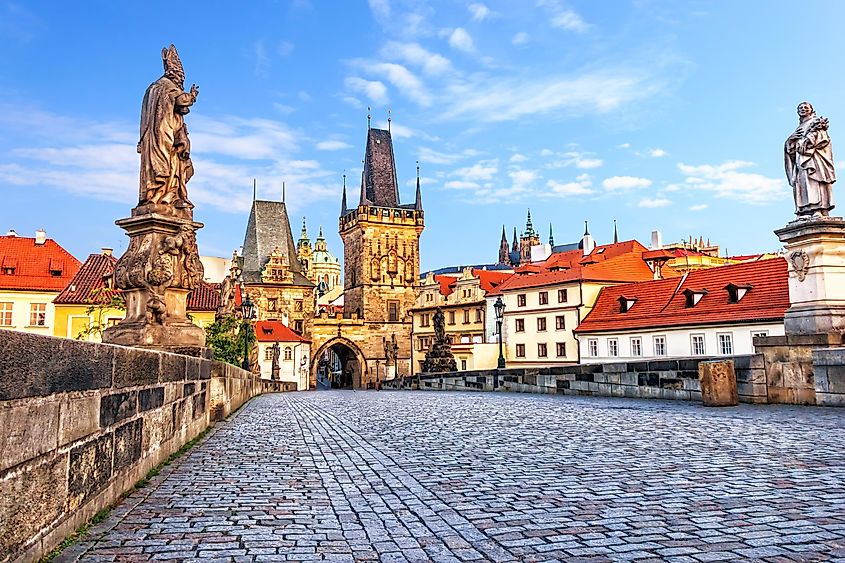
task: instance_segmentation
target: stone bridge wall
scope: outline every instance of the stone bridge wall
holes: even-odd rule
[[[547,393],[683,400],[701,400],[701,394],[698,376],[698,364],[711,358],[691,358],[674,360],[659,360],[514,369],[453,372],[442,374],[422,374],[404,380],[404,385],[422,389],[465,390],[493,390],[493,374],[498,371],[500,389],[504,391],[535,393]],[[736,372],[739,401],[750,403],[767,403],[766,375],[762,356],[758,355],[732,356]],[[402,385],[402,379],[387,382],[386,386],[395,388]]]
[[[213,423],[232,412],[252,397],[263,392],[287,390],[280,383],[260,380],[240,369],[203,358],[133,348],[85,342],[0,330],[0,561],[36,561],[100,510],[110,505],[154,468]]]

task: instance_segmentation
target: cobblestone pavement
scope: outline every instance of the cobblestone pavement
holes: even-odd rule
[[[68,548],[62,558],[92,561],[200,560],[205,561],[676,561],[845,561],[845,410],[773,406],[708,409],[689,403],[601,398],[430,392],[328,392],[265,395],[256,399],[178,463],[129,498],[89,537],[100,538]]]

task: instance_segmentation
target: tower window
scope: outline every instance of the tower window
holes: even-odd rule
[[[388,306],[388,320],[391,322],[399,322],[399,305],[398,301],[388,301],[387,308]]]

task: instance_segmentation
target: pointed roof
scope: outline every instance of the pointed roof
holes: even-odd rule
[[[341,217],[347,214],[348,210],[347,209],[347,204],[346,181],[346,173],[343,176],[343,189],[341,209]]]
[[[90,305],[95,303],[107,303],[110,297],[109,291],[105,290],[106,285],[103,278],[111,275],[117,262],[116,258],[110,255],[100,254],[90,254],[70,282],[54,300],[54,304],[69,304]],[[113,290],[118,293],[118,290]]]
[[[260,282],[262,270],[268,261],[270,255],[278,247],[282,255],[286,257],[294,276],[294,285],[314,285],[303,275],[301,265],[298,260],[285,203],[274,201],[257,200],[253,202],[244,239],[243,247],[242,268],[244,280],[248,282]]]
[[[395,208],[400,206],[398,185],[391,134],[386,130],[370,128],[368,133],[362,180],[361,199],[361,204],[369,204],[381,207]]]
[[[536,233],[533,228],[533,225],[530,210],[529,208],[527,214],[526,229],[524,235],[527,237],[535,235]]]
[[[518,228],[514,227],[513,234],[512,251],[517,252],[519,251],[519,242],[517,233],[517,229]]]
[[[506,233],[504,224],[503,223],[502,231],[502,235],[501,242],[505,244],[506,245],[508,245],[508,242],[506,237]]]
[[[422,210],[422,203],[420,181],[420,170],[419,163],[417,160],[417,165],[416,170],[417,174],[416,183],[416,192],[414,209],[418,210]],[[398,203],[398,197],[397,200]]]
[[[7,236],[0,236],[0,266],[14,270],[12,274],[0,274],[0,289],[61,292],[76,274],[81,266],[80,262],[54,240],[49,238],[41,245],[33,237]]]
[[[619,242],[618,235],[617,224],[616,219],[613,220],[614,230],[613,240],[614,244]]]
[[[309,241],[308,234],[307,236],[306,218],[303,216],[301,232],[300,237],[300,241]]]
[[[550,222],[549,231],[549,245],[553,247],[555,246],[554,243],[554,239],[553,234],[552,225]]]

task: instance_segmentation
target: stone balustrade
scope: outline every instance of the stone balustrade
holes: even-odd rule
[[[0,331],[0,561],[36,561],[106,506],[110,506],[154,468],[212,424],[226,416],[255,395],[266,392],[288,390],[283,383],[257,379],[249,372],[205,358],[134,348],[70,340],[9,331]]]

